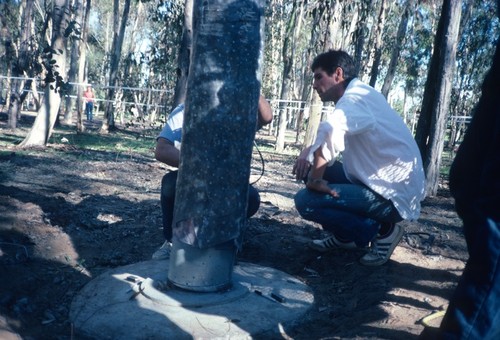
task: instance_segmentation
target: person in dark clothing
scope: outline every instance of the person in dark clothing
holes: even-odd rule
[[[500,41],[498,41],[492,66],[483,82],[482,95],[475,109],[472,120],[450,170],[450,190],[455,200],[456,210],[463,222],[464,234],[469,254],[469,258],[446,312],[439,329],[426,328],[420,335],[420,339],[500,339]],[[500,13],[500,1],[497,1],[498,10]]]

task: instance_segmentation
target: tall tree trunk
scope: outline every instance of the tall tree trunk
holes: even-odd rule
[[[305,64],[309,65],[313,54],[316,55],[319,49],[329,49],[333,43],[332,39],[328,39],[332,26],[336,23],[332,20],[336,8],[339,8],[335,5],[327,8],[320,3],[318,7],[313,12],[313,21],[309,45],[306,59],[309,61]],[[316,131],[319,125],[321,118],[322,104],[316,92],[311,95],[313,77],[311,71],[308,67],[304,72],[304,87],[302,95],[302,101],[307,102],[312,100],[309,107],[309,115],[303,145],[308,146],[312,144],[316,135]],[[298,118],[298,126],[301,126],[303,122],[303,113]],[[296,141],[297,141],[302,129],[298,127]]]
[[[422,157],[427,180],[426,189],[427,195],[433,196],[437,193],[439,181],[439,173],[443,148],[447,114],[449,107],[455,61],[461,11],[461,3],[453,0],[444,0],[435,38],[433,54],[431,60],[423,98],[421,112],[416,131],[416,141],[419,147]]]
[[[192,50],[192,45],[193,7],[193,0],[185,0],[185,7],[184,22],[180,50],[178,57],[177,78],[176,85],[174,93],[172,109],[176,107],[181,103],[185,101],[187,86],[187,81],[189,74],[190,61]]]
[[[52,62],[47,76],[44,94],[44,104],[38,111],[33,127],[20,145],[20,147],[45,146],[50,138],[55,123],[58,115],[61,102],[61,95],[60,91],[66,76],[66,43],[65,30],[68,24],[69,4],[70,0],[55,0],[53,4],[52,16],[53,28],[51,47],[51,58]]]
[[[128,20],[131,2],[131,0],[125,0],[123,12],[120,16],[119,5],[119,0],[114,0],[114,34],[112,48],[108,86],[106,107],[101,132],[105,133],[115,128],[115,121],[113,104],[118,76],[118,71],[120,59],[124,38],[126,25]],[[119,30],[116,30],[117,26],[119,26]],[[116,24],[120,22],[120,26]]]
[[[85,0],[84,14],[82,24],[82,31],[81,42],[78,47],[79,52],[78,67],[78,76],[77,97],[77,131],[82,132],[86,129],[85,128],[83,122],[83,117],[84,115],[82,95],[83,95],[83,88],[82,84],[86,81],[86,77],[85,70],[87,50],[86,48],[88,37],[89,20],[91,7],[91,0]]]
[[[385,24],[385,19],[387,8],[387,4],[386,0],[382,0],[381,2],[379,14],[375,30],[374,35],[375,44],[373,48],[373,63],[372,63],[370,80],[369,82],[370,86],[375,87],[379,72],[379,68],[381,60],[382,54],[382,47],[383,43],[382,40],[383,32]]]
[[[191,275],[175,275],[199,268],[200,257],[192,254],[207,254],[202,251],[222,245],[233,250],[234,256],[236,241],[245,223],[253,140],[254,140],[260,87],[263,33],[262,0],[249,1],[205,0],[195,0],[193,54],[188,83],[181,155],[175,200],[173,228],[173,251],[171,257],[168,276],[170,282],[187,289],[185,279]],[[213,281],[222,282],[226,289],[231,280],[232,260],[229,275],[215,278],[213,273],[220,274],[220,270],[212,270],[221,264],[211,258],[203,264],[203,273],[198,271],[194,276],[208,275],[202,288],[214,288]],[[197,285],[189,285],[189,289],[198,290]],[[185,256],[175,249],[184,249]],[[184,261],[190,257],[194,261]]]
[[[33,14],[33,0],[27,0],[23,9],[21,17],[21,34],[18,51],[16,50],[8,54],[8,60],[12,58],[9,57],[14,57],[13,64],[9,71],[13,77],[26,77],[30,67],[30,53],[34,53],[30,49],[31,45],[33,24],[32,18]],[[10,101],[8,106],[9,110],[8,114],[9,118],[9,127],[15,129],[17,126],[17,118],[20,117],[21,109],[22,105],[27,93],[25,91],[31,84],[31,80],[27,82],[25,80],[17,79],[11,83],[9,100]]]
[[[402,17],[398,27],[396,38],[392,49],[391,56],[387,72],[381,91],[381,92],[387,99],[395,75],[400,53],[405,37],[408,24],[409,18],[413,4],[413,0],[407,0],[406,5],[403,11]]]
[[[281,93],[280,98],[283,101],[280,103],[278,132],[275,145],[275,151],[280,152],[284,151],[285,141],[285,137],[287,125],[287,105],[286,101],[290,100],[290,91],[292,84],[292,74],[296,52],[296,45],[300,31],[304,7],[304,2],[299,0],[300,1],[294,1],[293,6],[287,26],[282,52],[283,64],[283,73]]]
[[[309,117],[308,126],[304,140],[304,146],[308,146],[314,143],[316,136],[317,129],[320,123],[322,115],[322,110],[323,104],[318,94],[314,91],[312,98],[310,109]]]
[[[77,80],[78,65],[79,53],[79,46],[82,42],[81,41],[81,35],[79,39],[72,39],[71,46],[70,63],[68,73],[68,82],[73,83]],[[77,30],[78,28],[82,34],[83,32],[82,30],[83,26],[82,24],[83,20],[83,0],[73,0],[75,1],[73,6],[74,10],[74,20]],[[73,101],[70,94],[76,94],[74,90],[74,84],[71,88],[71,92],[67,95],[65,99],[64,120],[66,124],[70,124],[72,120],[73,116],[72,105]],[[79,88],[77,84],[76,89]]]
[[[20,101],[15,99],[18,95],[17,87],[14,85],[19,83],[19,87],[22,87],[21,81],[17,79],[16,80],[12,79],[12,69],[16,68],[12,66],[18,58],[16,48],[9,27],[5,21],[4,13],[0,13],[0,50],[1,64],[5,65],[6,71],[5,73],[7,77],[6,82],[6,92],[5,105],[8,109],[8,125],[11,129],[15,129],[17,125],[17,115],[10,109]],[[3,93],[0,92],[0,99],[3,99]],[[8,15],[11,13],[5,13]]]
[[[359,16],[356,25],[356,30],[353,39],[353,43],[355,47],[354,60],[356,64],[361,71],[360,76],[363,74],[365,67],[362,67],[363,53],[365,46],[366,39],[368,35],[368,29],[367,25],[368,19],[372,4],[371,5],[371,0],[360,0]]]

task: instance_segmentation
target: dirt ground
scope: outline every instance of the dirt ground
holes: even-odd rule
[[[73,329],[68,316],[72,299],[86,283],[109,269],[150,259],[152,253],[162,242],[159,196],[160,179],[168,168],[154,160],[153,155],[145,156],[130,152],[101,152],[79,149],[63,142],[50,145],[47,149],[22,153],[9,147],[0,146],[0,278],[0,338],[17,335],[24,339],[82,339]],[[294,157],[263,152],[266,173],[255,185],[260,190],[262,202],[258,213],[249,220],[242,252],[237,256],[239,260],[279,269],[307,283],[314,292],[315,304],[308,316],[298,325],[285,331],[284,338],[305,339],[415,339],[423,328],[420,319],[446,306],[468,257],[459,220],[445,182],[438,196],[424,200],[420,220],[413,222],[403,222],[406,234],[388,263],[375,269],[358,264],[362,251],[336,251],[320,254],[307,248],[307,241],[327,235],[319,226],[301,219],[294,207],[293,196],[302,185],[295,182],[290,174]],[[258,179],[261,166],[258,153],[254,153],[251,180]],[[0,139],[14,132],[5,129],[5,119],[0,119]],[[259,145],[267,143],[265,136],[258,136]],[[27,131],[21,128],[17,133],[21,135]]]

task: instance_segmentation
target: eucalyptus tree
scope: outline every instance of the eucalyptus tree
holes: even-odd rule
[[[420,108],[421,103],[420,99],[423,95],[428,67],[428,61],[431,59],[436,18],[439,12],[430,4],[421,4],[416,9],[414,14],[409,17],[407,36],[412,38],[405,39],[404,45],[401,51],[401,59],[402,63],[397,63],[397,72],[395,76],[396,80],[401,83],[404,94],[401,111],[406,122],[413,131]]]
[[[387,98],[394,79],[404,39],[405,39],[410,15],[414,12],[414,0],[404,0],[402,13],[395,38],[388,43],[390,51],[391,50],[389,63],[383,83],[381,90],[381,93]]]
[[[278,131],[275,145],[275,149],[279,152],[284,151],[285,139],[285,134],[288,122],[286,101],[291,99],[291,91],[293,70],[297,51],[298,40],[302,25],[305,2],[301,0],[294,0],[291,5],[289,16],[286,26],[285,37],[282,47],[283,71],[280,99],[282,101],[279,108],[279,120]]]
[[[81,35],[81,39],[77,47],[79,56],[78,61],[78,71],[77,75],[78,83],[81,84],[85,81],[86,78],[85,67],[87,63],[87,47],[89,26],[89,22],[91,6],[91,0],[85,0],[83,17]],[[83,106],[82,93],[83,91],[81,86],[77,86],[77,99],[76,103],[77,109],[77,130],[81,132],[84,131],[83,116]]]
[[[354,47],[354,51],[353,55],[355,62],[358,66],[360,70],[360,77],[366,72],[368,58],[366,58],[366,43],[369,36],[370,31],[368,26],[369,22],[369,18],[373,7],[375,3],[371,0],[359,0],[359,2],[352,5],[353,6],[357,6],[358,15],[356,23],[356,28],[353,35],[352,40],[352,44]]]
[[[418,121],[415,139],[420,150],[427,179],[426,190],[427,195],[433,196],[437,193],[440,176],[441,155],[443,150],[447,113],[448,113],[455,62],[461,12],[461,3],[453,0],[444,0],[436,34],[433,53],[428,72],[420,116]]]
[[[9,126],[14,129],[17,127],[17,120],[21,113],[21,107],[31,89],[37,87],[32,78],[41,73],[41,66],[39,45],[44,43],[40,40],[40,36],[36,32],[36,26],[41,26],[43,22],[43,18],[35,14],[34,6],[34,0],[25,0],[16,6],[12,2],[7,8],[5,4],[2,13],[11,15],[5,16],[7,22],[14,23],[12,17],[17,18],[14,25],[10,25],[12,34],[9,49],[5,59],[9,64],[7,71],[8,81],[9,87],[7,91],[7,104],[9,120]],[[5,25],[4,29],[10,27]]]
[[[80,53],[79,46],[81,41],[84,11],[83,4],[83,0],[74,0],[73,9],[71,12],[71,21],[69,24],[74,27],[72,36],[69,37],[70,44],[70,59],[68,73],[68,82],[73,83],[77,80],[78,74]],[[71,95],[65,97],[64,117],[65,123],[71,123],[73,116],[72,99]],[[73,86],[69,94],[75,94]]]
[[[8,76],[1,79],[0,88],[0,104],[4,107],[10,107],[10,95],[12,84],[10,77],[12,73],[12,64],[15,57],[15,38],[12,33],[12,27],[16,26],[12,21],[13,16],[12,14],[15,10],[14,6],[10,4],[0,4],[0,66],[1,74]],[[12,120],[9,114],[9,119],[8,126],[14,129],[16,126],[16,117]],[[5,86],[5,100],[3,96]]]
[[[51,13],[52,31],[51,45],[45,49],[45,66],[47,70],[47,75],[45,79],[44,99],[44,103],[39,109],[34,123],[31,130],[19,146],[21,147],[42,146],[46,145],[52,133],[59,111],[60,106],[62,99],[61,97],[64,92],[66,73],[66,37],[69,20],[69,0],[54,0]]]
[[[193,0],[185,0],[184,7],[184,19],[182,29],[181,41],[179,45],[176,73],[177,77],[173,100],[172,107],[173,108],[185,101],[186,92],[189,73],[190,58],[192,53],[193,16]],[[167,39],[164,40],[168,43]]]
[[[377,18],[377,22],[373,31],[372,38],[374,42],[371,54],[371,65],[370,78],[369,82],[370,86],[375,87],[375,86],[379,72],[379,67],[381,62],[382,54],[382,40],[386,18],[386,13],[388,8],[388,4],[386,0],[381,0],[379,11],[379,14]]]
[[[344,27],[344,23],[341,19],[343,10],[341,3],[337,2],[320,1],[309,11],[311,19],[309,44],[304,59],[307,61],[303,77],[305,81],[302,97],[303,101],[311,101],[309,108],[309,115],[303,145],[308,146],[312,144],[316,136],[316,132],[322,117],[322,109],[323,105],[319,97],[315,91],[312,91],[312,83],[313,79],[310,67],[311,61],[317,54],[333,48],[341,35],[339,28]],[[298,127],[296,141],[298,142],[300,131]],[[302,117],[300,117],[298,126],[302,125]]]
[[[481,91],[481,84],[480,79],[484,78],[492,59],[495,43],[495,37],[499,36],[500,26],[499,21],[495,14],[495,0],[484,1],[475,0],[464,3],[464,13],[460,25],[460,38],[457,53],[457,70],[455,77],[451,100],[450,110],[453,115],[459,117],[450,120],[450,136],[447,147],[453,148],[463,134],[466,126],[466,117],[470,115]]]
[[[110,61],[109,78],[107,84],[107,86],[105,114],[101,128],[101,132],[106,132],[115,128],[115,120],[113,103],[116,90],[115,87],[117,84],[120,60],[127,22],[130,11],[131,0],[125,0],[122,13],[120,10],[120,0],[114,0],[113,4],[113,37],[111,51]]]

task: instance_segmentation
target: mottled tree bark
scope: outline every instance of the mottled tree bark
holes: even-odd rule
[[[425,88],[421,112],[417,126],[415,138],[420,150],[426,175],[426,191],[428,196],[434,196],[437,192],[439,181],[439,171],[441,163],[441,156],[443,148],[446,125],[446,119],[449,107],[454,68],[455,68],[456,49],[458,40],[458,35],[461,12],[461,3],[456,1],[444,0],[442,10],[435,39],[433,56],[432,56]]]

